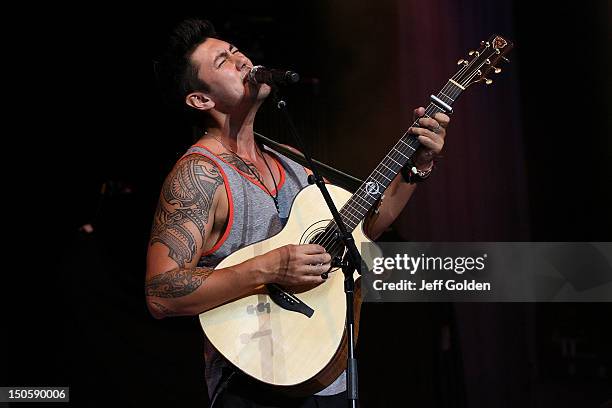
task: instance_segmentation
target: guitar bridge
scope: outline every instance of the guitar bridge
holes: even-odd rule
[[[314,310],[307,305],[294,295],[285,291],[279,286],[275,284],[267,284],[266,286],[269,295],[272,300],[280,307],[286,310],[295,312],[300,313],[310,318],[314,314]]]

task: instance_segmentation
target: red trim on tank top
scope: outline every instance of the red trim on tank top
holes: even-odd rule
[[[252,183],[258,187],[268,195],[268,190],[259,182],[249,177],[249,174],[244,172],[240,170],[232,164],[227,161],[213,152],[207,147],[203,145],[199,144],[194,144],[193,146],[201,147],[201,148],[205,149],[220,160],[230,166],[240,174],[247,180]],[[281,188],[284,183],[285,179],[285,172],[283,167],[279,163],[277,158],[272,155],[270,155],[276,164],[280,171],[281,179],[276,189],[273,189],[270,193],[275,196],[277,192]],[[267,153],[271,153],[270,152],[266,150]]]
[[[179,159],[179,163],[181,161],[186,157],[192,154],[197,154],[210,159],[213,163],[219,170],[224,180],[224,183],[229,205],[229,218],[224,232],[212,248],[202,254],[201,257],[210,255],[219,249],[228,237],[232,227],[234,219],[234,210],[233,199],[229,182],[227,176],[221,166],[205,154],[195,151],[193,152],[189,152]]]

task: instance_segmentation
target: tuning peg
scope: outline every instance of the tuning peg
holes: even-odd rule
[[[477,57],[481,54],[477,51],[472,50],[470,51],[469,51],[468,55],[470,56],[475,55]]]
[[[494,68],[494,72],[495,74],[499,74],[502,70],[503,69],[496,67],[492,67]]]
[[[462,64],[466,65],[469,63],[465,60],[463,59],[459,59],[461,60],[458,60],[457,65],[461,65]]]
[[[501,57],[505,62],[509,63],[511,61],[509,59],[503,56]]]
[[[489,85],[493,83],[494,82],[490,79],[486,78],[484,78],[486,85]]]

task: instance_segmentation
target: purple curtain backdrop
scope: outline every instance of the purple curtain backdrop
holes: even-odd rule
[[[474,84],[461,95],[456,104],[443,156],[430,182],[423,184],[396,224],[401,235],[407,239],[425,241],[518,241],[528,239],[529,233],[526,194],[526,175],[520,121],[517,66],[514,62],[501,66],[502,74],[488,76],[494,80],[493,85]],[[419,1],[398,1],[400,63],[402,72],[400,102],[401,106],[410,107],[428,100],[431,93],[435,94],[455,71],[456,61],[467,56],[468,50],[475,49],[492,34],[499,34],[512,40],[512,1],[499,2],[431,0],[425,8]],[[401,123],[410,123],[411,117],[406,108]]]
[[[396,223],[399,234],[410,241],[520,241],[529,239],[526,174],[520,119],[518,68],[511,51],[510,64],[501,65],[501,75],[489,74],[493,85],[475,84],[468,88],[457,101],[443,157],[429,182],[423,184]],[[453,64],[493,34],[499,34],[513,41],[513,9],[511,1],[490,2],[474,0],[458,2],[443,0],[430,0],[425,7],[416,0],[398,1],[400,67],[405,74],[400,76],[402,106],[413,106],[416,101],[426,101],[431,93],[436,93],[454,71]],[[509,304],[454,304],[454,310],[464,370],[465,389],[468,406],[524,406],[529,399],[530,361],[529,338],[532,334],[526,306]],[[412,117],[407,113],[401,120],[407,124]],[[516,356],[527,357],[517,361]]]

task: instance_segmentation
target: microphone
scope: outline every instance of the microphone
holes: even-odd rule
[[[298,82],[300,78],[298,74],[292,71],[285,71],[274,69],[269,69],[260,65],[252,67],[252,68],[248,75],[248,81],[253,84],[262,84],[264,83],[270,85],[283,85]]]

